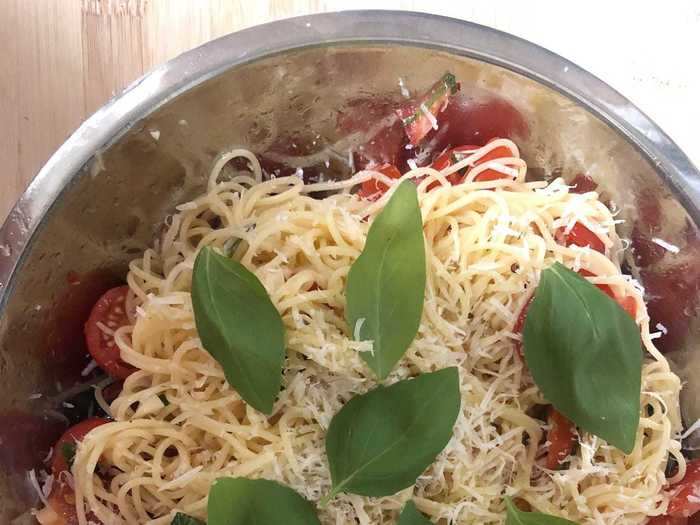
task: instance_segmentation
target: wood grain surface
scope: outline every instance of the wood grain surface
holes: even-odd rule
[[[595,73],[632,99],[678,141],[696,162],[700,162],[700,145],[696,131],[700,113],[697,95],[700,91],[700,68],[691,67],[700,44],[700,4],[695,0],[674,0],[671,7],[629,1],[589,0],[586,4],[555,1],[492,0],[488,3],[447,0],[171,0],[0,0],[0,39],[4,47],[0,55],[0,223],[21,192],[53,152],[85,118],[138,77],[156,65],[213,38],[249,26],[284,17],[338,9],[381,8],[422,10],[463,18],[506,30],[552,49]]]

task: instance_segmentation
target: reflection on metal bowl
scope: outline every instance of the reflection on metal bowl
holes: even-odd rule
[[[412,91],[422,91],[448,69],[461,81],[463,98],[449,110],[464,114],[464,127],[440,130],[432,139],[439,142],[482,143],[492,136],[508,136],[518,143],[534,177],[558,177],[597,188],[605,201],[619,210],[622,236],[631,240],[626,260],[629,271],[644,283],[652,322],[669,331],[658,340],[687,384],[681,402],[686,425],[700,417],[700,383],[692,378],[700,365],[698,299],[700,288],[700,174],[661,130],[622,96],[578,67],[541,48],[500,32],[459,21],[420,14],[383,12],[345,12],[292,19],[261,26],[216,40],[165,64],[142,79],[91,117],[53,156],[24,194],[0,231],[0,380],[3,392],[0,402],[0,518],[6,523],[26,513],[34,501],[26,483],[26,471],[39,465],[73,413],[62,406],[66,398],[81,391],[81,372],[88,362],[82,340],[82,324],[95,298],[124,274],[128,261],[147,246],[174,205],[193,196],[205,186],[205,175],[218,152],[242,145],[258,153],[270,171],[304,169],[307,176],[344,177],[351,171],[349,166],[386,150],[356,151],[365,124],[381,118],[388,104],[402,99],[398,78]],[[389,131],[376,138],[379,146],[394,139]],[[659,239],[679,249],[678,254],[661,247]]]

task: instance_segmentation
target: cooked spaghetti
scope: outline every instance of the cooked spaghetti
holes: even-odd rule
[[[426,297],[418,335],[389,378],[391,382],[451,366],[460,367],[461,411],[449,444],[414,486],[390,497],[372,498],[343,493],[318,512],[322,524],[392,524],[406,501],[413,498],[418,508],[438,523],[493,524],[504,523],[504,494],[526,502],[534,510],[564,517],[582,524],[639,524],[665,512],[669,498],[662,490],[669,453],[680,465],[675,480],[684,477],[685,465],[677,435],[681,427],[678,405],[680,382],[654,344],[639,285],[621,273],[619,260],[624,248],[615,231],[616,219],[594,192],[575,194],[562,182],[525,182],[526,166],[513,143],[502,138],[466,154],[463,159],[441,171],[426,167],[412,169],[400,178],[416,180],[424,228],[427,269]],[[371,221],[382,209],[397,181],[379,172],[365,169],[345,181],[306,184],[298,176],[264,180],[258,160],[247,150],[234,150],[222,156],[211,171],[206,193],[178,207],[154,247],[129,265],[127,307],[130,323],[113,334],[124,361],[138,369],[125,380],[122,391],[109,408],[114,421],[93,429],[79,445],[72,468],[79,523],[88,524],[91,513],[105,524],[130,523],[169,524],[177,510],[205,520],[209,487],[221,476],[261,477],[281,481],[314,503],[329,491],[331,482],[324,450],[324,436],[332,417],[346,401],[378,384],[358,352],[371,351],[371,342],[356,342],[344,319],[345,283],[349,268],[362,251]],[[513,328],[543,269],[556,261],[592,273],[591,282],[608,285],[617,295],[634,297],[645,354],[642,374],[641,419],[633,452],[629,456],[594,436],[580,431],[579,445],[560,471],[544,468],[546,424],[536,416],[536,408],[546,403],[514,347],[520,336]],[[283,318],[287,333],[287,358],[281,391],[270,418],[249,407],[227,383],[221,366],[203,349],[195,328],[190,291],[195,254],[205,245],[237,259],[260,279]],[[570,231],[577,222],[584,225],[601,239],[607,256],[589,248],[558,243],[556,231]],[[375,201],[359,198],[351,190],[371,178],[386,184],[390,190]],[[513,156],[480,164],[476,161],[500,146],[508,148]],[[474,166],[463,183],[451,186],[446,177],[468,166]],[[226,163],[237,156],[248,160],[249,171],[235,171]],[[488,168],[508,177],[477,182],[477,175]],[[309,194],[329,190],[331,195],[319,200]]]

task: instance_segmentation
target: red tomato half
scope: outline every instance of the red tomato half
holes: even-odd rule
[[[359,191],[358,194],[361,198],[374,201],[380,198],[389,188],[385,183],[375,179],[370,179],[363,182]],[[372,169],[379,172],[392,179],[397,179],[401,177],[401,174],[397,168],[390,164],[384,164],[380,166]]]
[[[100,298],[94,306],[86,323],[84,329],[85,336],[89,352],[101,368],[111,376],[118,379],[124,379],[137,369],[121,360],[119,349],[116,344],[113,337],[103,332],[98,325],[102,324],[113,331],[128,324],[125,302],[129,286],[120,286],[109,290]]]
[[[605,246],[600,238],[583,224],[576,222],[570,232],[567,235],[564,228],[560,228],[555,234],[555,238],[566,246],[576,245],[582,247],[589,247],[592,249],[601,253],[605,253]]]
[[[72,447],[83,439],[91,430],[108,422],[108,419],[94,417],[85,420],[69,428],[57,441],[53,449],[51,463],[51,471],[56,477],[62,472],[71,470],[65,459],[64,448],[67,446]]]
[[[78,525],[75,503],[75,493],[68,483],[65,473],[69,472],[70,468],[66,461],[66,455],[74,452],[75,445],[80,441],[93,429],[108,422],[108,420],[101,418],[90,418],[71,427],[59,438],[53,449],[51,463],[51,470],[54,477],[54,482],[51,493],[48,498],[48,505],[51,509],[45,509],[37,513],[37,519],[43,525]],[[88,515],[92,523],[98,523],[97,519],[92,515]]]
[[[527,311],[534,298],[534,293],[524,305],[517,318],[512,332],[522,335],[525,321],[527,315]],[[518,356],[522,359],[524,357],[523,346],[523,341],[521,337],[521,340],[516,341],[515,346],[516,351]]]
[[[485,163],[489,161],[505,158],[512,157],[512,153],[509,148],[503,146],[499,146],[490,151],[485,155],[476,161],[474,165],[477,166]],[[505,179],[510,179],[510,176],[492,169],[488,169],[478,174],[475,178],[475,182],[481,182]]]
[[[637,303],[633,296],[627,296],[619,298],[615,294],[613,290],[609,285],[603,284],[596,284],[595,286],[597,287],[607,295],[618,303],[620,307],[624,310],[634,319],[636,319]],[[584,277],[595,277],[595,274],[585,269],[579,269],[578,274]]]
[[[688,463],[685,475],[682,480],[672,486],[671,489],[673,494],[667,510],[667,515],[671,517],[682,518],[687,518],[697,513],[700,509],[700,460],[693,460]]]
[[[558,469],[563,461],[570,455],[576,442],[575,425],[558,411],[551,406],[549,413],[550,430],[547,435],[547,440],[550,442],[545,463],[546,468],[553,470]]]

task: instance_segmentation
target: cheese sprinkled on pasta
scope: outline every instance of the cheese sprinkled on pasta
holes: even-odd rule
[[[504,494],[523,500],[534,510],[564,517],[582,524],[640,524],[666,510],[667,497],[662,491],[669,452],[680,464],[675,480],[683,477],[686,465],[680,453],[679,380],[652,342],[648,318],[639,288],[621,273],[617,257],[623,251],[612,214],[593,192],[574,195],[560,179],[550,182],[525,182],[526,167],[514,143],[500,138],[440,172],[430,168],[415,168],[401,177],[416,180],[424,227],[427,268],[426,298],[419,333],[389,378],[388,383],[451,366],[459,366],[462,407],[450,443],[412,487],[390,497],[372,498],[342,493],[318,513],[322,524],[393,524],[404,503],[412,497],[418,508],[439,523],[498,524],[505,522]],[[89,511],[106,524],[134,523],[169,524],[177,510],[206,520],[207,495],[213,480],[226,476],[262,477],[283,482],[314,503],[329,491],[331,484],[323,439],[331,419],[348,400],[378,385],[359,353],[372,350],[371,341],[356,342],[344,319],[345,285],[350,267],[362,251],[370,224],[386,203],[398,181],[368,169],[345,181],[306,184],[297,176],[265,180],[256,157],[244,149],[223,154],[213,168],[205,194],[179,206],[153,247],[131,263],[128,278],[132,323],[115,331],[122,359],[139,369],[125,381],[121,395],[109,406],[115,421],[93,429],[79,446],[72,469],[80,523],[89,524]],[[641,419],[634,451],[628,456],[593,435],[579,433],[579,445],[561,471],[544,469],[546,422],[537,418],[535,407],[546,403],[514,348],[516,319],[538,282],[541,271],[555,261],[593,273],[592,283],[609,285],[618,296],[634,296],[645,355],[642,376]],[[249,407],[227,383],[221,366],[203,349],[195,327],[190,294],[192,270],[196,254],[205,245],[238,259],[260,279],[282,316],[287,334],[287,356],[282,389],[270,418]],[[569,231],[577,221],[599,236],[608,254],[556,243],[557,230]],[[451,186],[446,178],[500,146],[507,146],[514,156],[476,165],[462,184]],[[361,199],[350,190],[373,177],[391,188],[375,202]],[[235,157],[247,158],[251,172],[234,172],[225,165]],[[475,177],[488,168],[508,176],[498,180],[475,183]],[[334,192],[323,200],[310,196],[316,191]]]

